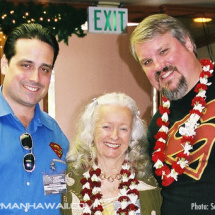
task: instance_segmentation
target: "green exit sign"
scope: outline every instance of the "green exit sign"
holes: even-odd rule
[[[116,8],[96,7],[89,7],[88,10],[88,32],[93,33],[103,33],[116,34],[120,34],[126,32],[128,19],[127,10],[128,9],[122,8]]]

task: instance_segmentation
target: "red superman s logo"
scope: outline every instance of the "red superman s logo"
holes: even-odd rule
[[[200,179],[207,165],[209,157],[211,153],[211,150],[214,144],[215,138],[215,126],[214,124],[209,122],[210,119],[215,118],[214,114],[215,106],[215,101],[211,101],[211,102],[207,104],[205,111],[201,119],[201,123],[200,125],[196,130],[195,142],[193,147],[193,151],[190,154],[189,161],[189,165],[190,166],[185,169],[184,174],[188,175],[196,180]],[[166,161],[167,163],[172,165],[172,164],[175,160],[175,155],[184,149],[181,145],[181,136],[177,136],[179,127],[183,125],[189,117],[189,115],[186,115],[181,121],[177,121],[171,128],[169,131],[169,137],[167,143],[166,157]],[[212,135],[210,134],[214,134],[214,136]]]
[[[55,143],[51,142],[49,145],[59,158],[61,159],[62,155],[63,155],[63,151],[60,145]]]

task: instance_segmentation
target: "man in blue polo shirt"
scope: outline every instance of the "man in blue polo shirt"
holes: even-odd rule
[[[65,192],[66,187],[64,173],[66,169],[65,157],[68,147],[68,140],[54,119],[40,109],[38,102],[42,100],[47,93],[49,86],[52,70],[59,51],[59,47],[56,39],[47,28],[43,28],[40,24],[22,24],[11,32],[5,43],[4,50],[4,54],[1,61],[1,71],[5,75],[3,84],[0,89],[0,149],[1,153],[0,158],[0,215],[16,214],[59,215],[61,206],[61,193]]]

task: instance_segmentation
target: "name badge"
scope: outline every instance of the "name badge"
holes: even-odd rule
[[[61,193],[65,193],[67,189],[66,184],[65,175],[64,173],[62,174],[43,174],[43,179],[44,191],[44,195],[57,194]]]

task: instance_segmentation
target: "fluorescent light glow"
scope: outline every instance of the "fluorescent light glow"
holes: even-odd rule
[[[196,18],[192,19],[194,20],[194,22],[200,23],[211,22],[212,20],[212,18],[208,18],[198,17],[200,18]]]
[[[128,21],[127,26],[136,26],[140,23],[129,22]]]

